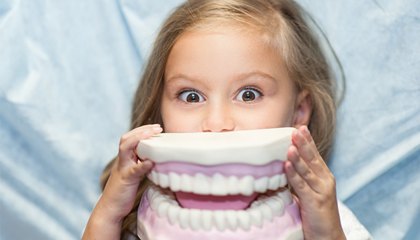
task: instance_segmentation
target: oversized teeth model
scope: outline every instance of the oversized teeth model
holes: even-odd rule
[[[287,157],[287,150],[291,143],[291,133],[294,128],[278,128],[217,133],[164,133],[140,142],[137,150],[140,158],[152,160],[155,165],[148,177],[155,184],[146,190],[138,209],[138,235],[142,240],[189,239],[268,239],[303,239],[299,210],[286,186],[287,182],[283,169],[283,162]]]

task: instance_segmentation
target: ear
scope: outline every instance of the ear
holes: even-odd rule
[[[313,110],[312,104],[312,100],[308,90],[302,90],[298,93],[294,114],[293,121],[293,125],[295,128],[299,128],[300,126],[305,125],[307,126],[309,124],[312,113],[312,108]]]

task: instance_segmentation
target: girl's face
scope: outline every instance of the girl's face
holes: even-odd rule
[[[311,106],[310,99],[306,91],[298,92],[287,71],[283,61],[276,50],[263,42],[260,35],[236,31],[228,28],[223,28],[216,31],[193,31],[184,33],[177,41],[170,52],[165,70],[164,87],[161,106],[161,111],[165,132],[215,132],[278,127],[298,126],[304,124],[308,124],[311,112]]]

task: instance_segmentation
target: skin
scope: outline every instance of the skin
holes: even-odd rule
[[[289,183],[295,191],[295,197],[300,206],[305,239],[345,239],[339,219],[334,177],[322,159],[307,128],[312,111],[310,96],[306,90],[298,91],[288,74],[281,56],[271,47],[263,42],[257,33],[241,32],[229,27],[210,31],[194,31],[185,33],[179,38],[171,51],[165,68],[164,91],[162,96],[161,111],[165,132],[215,132],[292,126],[298,129],[292,133],[292,144],[288,151],[288,159],[285,163],[286,174]],[[135,150],[138,142],[162,131],[160,125],[147,125],[132,130],[121,137],[117,163],[113,167],[110,178],[103,193],[93,211],[86,228],[83,239],[119,239],[122,219],[127,215],[134,204],[136,192],[140,181],[149,172],[153,165],[150,161],[140,161]]]

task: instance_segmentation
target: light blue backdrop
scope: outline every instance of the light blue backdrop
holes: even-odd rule
[[[147,56],[152,41],[163,18],[179,1],[118,0],[114,1],[89,0],[41,1],[0,0],[0,239],[76,239],[80,237],[91,210],[99,194],[98,179],[103,166],[117,153],[119,138],[128,128],[131,101],[144,60]],[[343,64],[347,79],[346,97],[339,111],[337,139],[331,166],[337,178],[339,196],[355,213],[376,239],[419,239],[420,209],[420,6],[417,0],[336,1],[332,0],[318,1],[301,0],[302,5],[311,13],[326,33]]]

